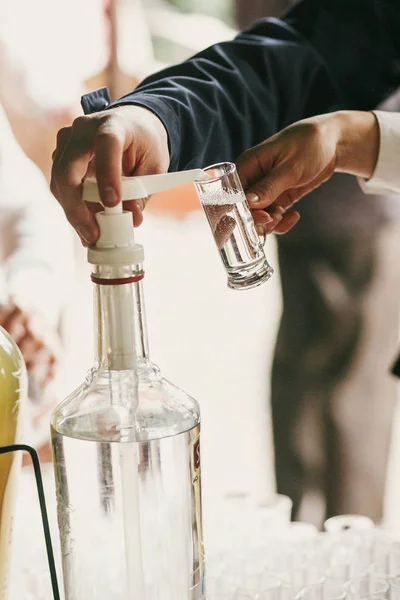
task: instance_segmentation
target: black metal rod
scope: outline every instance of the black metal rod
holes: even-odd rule
[[[42,478],[39,458],[35,449],[27,445],[21,444],[16,444],[14,445],[0,447],[0,455],[17,451],[21,451],[28,452],[31,458],[34,470],[39,501],[46,547],[47,555],[52,587],[53,595],[54,600],[60,600],[60,596],[53,550],[49,523]]]

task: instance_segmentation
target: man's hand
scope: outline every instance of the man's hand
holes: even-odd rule
[[[379,141],[379,128],[374,113],[344,111],[311,118],[295,123],[257,146],[243,153],[237,161],[238,172],[258,229],[262,228],[266,232],[286,233],[296,224],[300,217],[297,211],[287,211],[304,196],[330,178],[335,171],[348,173],[367,178],[372,176],[376,164]],[[268,216],[273,218],[272,222],[268,222]]]
[[[85,245],[93,243],[97,240],[99,233],[93,213],[101,209],[100,205],[87,206],[82,199],[82,183],[85,177],[96,174],[101,199],[105,206],[115,206],[121,199],[121,176],[156,174],[166,172],[169,165],[169,155],[167,133],[161,121],[149,110],[136,106],[122,106],[107,111],[77,118],[71,126],[60,130],[57,137],[57,146],[53,156],[51,190],[63,208],[69,221],[76,231]],[[142,213],[145,203],[144,199],[124,203],[124,208],[132,211],[135,225],[142,223]]]
[[[56,357],[57,353],[55,341],[51,341],[49,334],[46,330],[42,328],[37,315],[34,316],[23,310],[13,303],[0,306],[0,324],[11,336],[17,344],[23,356],[27,369],[28,373],[36,372],[40,373],[40,385],[43,389],[53,378],[55,373]]]

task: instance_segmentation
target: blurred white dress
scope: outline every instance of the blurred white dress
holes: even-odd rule
[[[7,302],[9,298],[14,299],[22,308],[41,312],[48,326],[56,326],[71,282],[74,261],[73,256],[73,233],[60,207],[50,191],[47,182],[39,169],[23,152],[15,139],[3,109],[0,106],[0,303]]]

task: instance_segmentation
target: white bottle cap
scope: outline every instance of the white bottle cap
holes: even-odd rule
[[[90,247],[88,251],[88,261],[93,264],[137,264],[143,262],[144,258],[143,246],[135,244],[133,219],[131,211],[123,211],[122,202],[114,207],[104,207],[104,211],[97,213],[96,218],[100,231],[100,235],[94,247]],[[122,177],[122,201],[146,198],[151,195],[186,183],[210,179],[209,175],[199,168],[186,171],[172,173],[131,177]],[[102,203],[100,197],[96,179],[90,177],[84,181],[82,198],[86,202]]]

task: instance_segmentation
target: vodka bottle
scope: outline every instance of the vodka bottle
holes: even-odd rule
[[[204,564],[203,559],[200,473],[200,413],[196,401],[164,378],[149,358],[143,291],[143,247],[134,243],[132,215],[119,209],[107,209],[97,216],[101,234],[98,243],[88,251],[94,287],[95,363],[85,382],[55,409],[51,424],[60,535],[66,600],[201,600],[203,593]]]

